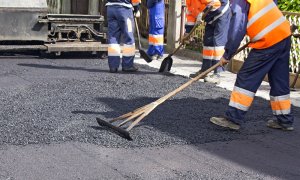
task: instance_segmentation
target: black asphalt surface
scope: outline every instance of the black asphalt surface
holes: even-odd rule
[[[96,116],[108,120],[147,104],[175,89],[189,79],[178,76],[169,76],[158,74],[156,69],[150,69],[146,67],[140,67],[139,73],[120,73],[114,74],[108,73],[106,60],[80,58],[76,59],[41,59],[29,57],[7,58],[0,59],[1,86],[0,95],[1,99],[0,106],[0,134],[1,132],[0,144],[26,145],[31,144],[45,144],[69,141],[87,142],[108,147],[138,147],[161,146],[177,144],[205,143],[215,141],[226,141],[236,139],[243,139],[250,135],[273,133],[265,127],[265,120],[272,117],[268,102],[257,97],[247,116],[245,127],[239,132],[225,131],[209,123],[209,117],[216,115],[221,115],[226,108],[230,92],[205,83],[197,83],[192,86],[157,108],[141,122],[139,126],[133,129],[131,133],[134,141],[128,141],[98,126],[95,120]],[[294,116],[300,117],[300,108],[294,108]]]
[[[33,56],[21,55],[16,57],[12,56],[1,57],[0,62],[0,110],[0,145],[13,145],[46,144],[66,142],[79,142],[90,143],[106,147],[128,148],[133,147],[162,147],[171,145],[194,144],[199,144],[218,141],[228,141],[246,139],[251,135],[260,135],[277,133],[265,127],[266,120],[272,116],[268,101],[257,97],[246,118],[247,122],[239,132],[224,130],[213,125],[209,121],[210,116],[222,115],[227,106],[230,92],[212,85],[203,83],[197,83],[180,93],[170,100],[159,106],[136,127],[131,132],[134,141],[128,141],[97,125],[95,118],[111,119],[154,101],[160,97],[175,89],[189,79],[183,77],[156,73],[158,69],[152,69],[142,65],[138,73],[121,73],[112,74],[108,72],[107,61],[85,57],[72,56],[67,58],[51,59],[41,59]],[[300,108],[293,107],[295,117],[300,117]]]

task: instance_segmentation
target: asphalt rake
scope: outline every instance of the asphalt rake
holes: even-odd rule
[[[133,140],[130,136],[129,131],[135,126],[156,108],[156,107],[172,97],[186,88],[203,77],[216,68],[220,66],[220,63],[218,63],[213,66],[205,71],[194,78],[190,80],[178,88],[164,96],[153,102],[149,104],[142,107],[138,108],[133,111],[129,112],[109,121],[106,121],[99,118],[95,118],[100,126],[104,126],[114,131],[119,135],[129,140]],[[123,128],[126,124],[130,124],[127,128]],[[117,123],[119,120],[119,124],[114,125],[113,123]]]
[[[99,125],[105,127],[106,127],[115,132],[122,137],[127,139],[128,140],[132,140],[129,131],[135,126],[149,114],[158,106],[178,93],[182,91],[193,83],[196,82],[221,65],[221,63],[219,62],[194,78],[191,79],[187,82],[171,92],[155,101],[151,103],[136,109],[111,120],[107,121],[97,117],[96,119]],[[250,43],[248,43],[243,46],[237,50],[236,54],[245,49],[249,44]],[[123,126],[128,125],[127,128]]]

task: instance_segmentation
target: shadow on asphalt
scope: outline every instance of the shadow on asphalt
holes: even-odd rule
[[[90,53],[91,52],[62,52],[61,55],[55,55],[55,53],[45,53],[38,51],[29,51],[27,52],[0,52],[0,59],[13,59],[22,57],[24,58],[31,57],[29,58],[44,59],[58,59],[56,60],[63,59],[106,59],[105,57],[101,56],[102,54],[99,55]]]
[[[44,64],[43,64],[25,63],[21,63],[17,64],[17,65],[25,67],[39,68],[44,69],[64,70],[74,70],[92,72],[98,73],[102,72],[105,73],[109,73],[109,71],[108,70],[98,69],[89,68],[81,67],[67,66],[63,66]],[[122,72],[121,69],[120,67],[118,73],[123,74],[128,74],[143,75],[147,74],[154,75],[162,75],[162,74],[166,76],[174,76],[174,75],[168,72],[162,73],[155,72],[151,71],[144,71],[140,70],[136,72]],[[140,65],[141,67],[144,65]]]
[[[300,146],[300,136],[298,130],[300,127],[298,122],[299,118],[295,118],[295,131],[291,132],[286,132],[270,129],[265,126],[267,119],[272,118],[272,113],[269,106],[269,102],[261,98],[256,97],[254,102],[246,117],[245,122],[240,131],[225,130],[210,123],[209,118],[216,115],[222,115],[227,106],[228,99],[222,98],[202,100],[195,98],[174,99],[170,100],[159,106],[141,121],[140,127],[136,127],[129,132],[134,136],[136,132],[141,133],[136,138],[141,138],[141,136],[148,136],[152,135],[147,133],[150,126],[151,131],[158,131],[184,141],[198,148],[202,151],[204,150],[239,164],[263,173],[288,179],[292,179],[299,176],[298,168],[300,156],[298,149]],[[129,100],[106,98],[97,98],[98,101],[107,105],[116,111],[105,112],[101,113],[106,119],[111,119],[157,100],[154,98],[141,98]],[[294,117],[300,117],[300,108],[296,107],[292,107]],[[102,131],[104,129],[95,127],[94,129]],[[89,112],[93,114],[100,114],[100,112]],[[290,171],[295,171],[295,174],[291,174]],[[82,111],[82,113],[90,113],[86,112]],[[122,109],[117,108],[122,106]],[[289,153],[294,152],[294,154]]]

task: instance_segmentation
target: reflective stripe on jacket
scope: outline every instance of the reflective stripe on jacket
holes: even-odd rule
[[[250,44],[250,47],[257,49],[262,49],[267,48],[279,42],[287,37],[291,35],[290,29],[290,25],[281,12],[277,7],[273,0],[247,0],[250,5],[249,13],[248,14],[247,33],[253,43]]]

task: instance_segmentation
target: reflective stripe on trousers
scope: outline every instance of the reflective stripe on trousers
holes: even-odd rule
[[[149,19],[150,23],[149,32],[149,46],[147,52],[147,54],[151,56],[155,55],[159,55],[162,56],[164,52],[164,46],[163,48],[164,42],[164,36],[165,16],[164,12],[165,6],[164,1],[159,1],[161,2],[156,3],[153,7],[149,9]]]
[[[222,56],[224,51],[224,47],[227,41],[227,36],[229,25],[230,16],[230,12],[228,10],[227,12],[213,23],[211,24],[206,24],[205,29],[204,39],[203,46],[204,46],[202,54],[203,54],[203,58],[202,71],[206,70],[217,63],[218,63]],[[218,67],[214,72],[214,73],[218,73],[223,71],[223,67]]]
[[[270,93],[270,97],[271,107],[273,114],[277,119],[280,123],[285,124],[291,125],[294,119],[291,113],[291,104],[289,94],[290,93],[289,86],[289,61],[290,43],[290,37],[269,48],[265,49],[252,49],[249,54],[238,74],[236,80],[235,87],[232,93],[228,109],[226,112],[225,116],[232,121],[240,125],[243,122],[245,115],[252,103],[254,95],[259,87],[267,73],[268,75],[269,83],[271,87]]]
[[[129,67],[133,66],[134,57],[135,53],[135,42],[133,32],[134,34],[134,27],[133,14],[132,9],[120,6],[107,6],[108,32],[108,42],[109,46],[108,51],[108,63],[110,68],[118,68],[121,62],[122,57],[122,67]],[[122,51],[120,47],[121,41],[121,36],[123,40],[122,44],[124,44]]]

